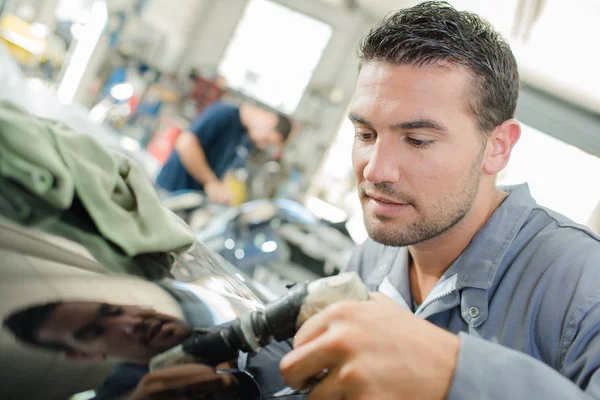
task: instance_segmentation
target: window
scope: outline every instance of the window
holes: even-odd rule
[[[547,207],[562,214],[579,223],[586,224],[600,199],[600,187],[597,183],[600,175],[600,159],[526,125],[522,124],[522,134],[512,153],[511,159],[507,166],[498,176],[498,185],[510,185],[524,182],[528,183],[532,195],[540,205]]]
[[[591,50],[598,47],[596,39],[598,35],[597,21],[600,16],[600,2],[593,0],[574,0],[568,3],[558,0],[546,0],[539,20],[533,28],[530,39],[525,43],[513,43],[513,49],[521,66],[541,75],[551,82],[569,89],[571,96],[585,96],[598,107],[600,100],[599,90],[600,86],[600,76],[598,72],[598,63],[600,59],[597,51]]]
[[[267,0],[251,0],[245,10],[219,67],[219,72],[225,79],[229,87],[287,114],[292,114],[296,109],[312,75],[332,34],[332,29],[329,25],[283,6]]]
[[[593,50],[598,47],[597,41],[598,33],[597,22],[600,17],[600,2],[596,0],[574,0],[567,2],[563,0],[488,0],[484,1],[464,0],[453,0],[452,4],[459,9],[473,11],[487,19],[510,41],[511,47],[521,68],[522,77],[526,80],[536,79],[537,84],[567,99],[582,101],[582,97],[596,108],[600,107],[600,76],[597,72],[600,59],[597,51]],[[521,19],[517,19],[518,9],[521,9]]]

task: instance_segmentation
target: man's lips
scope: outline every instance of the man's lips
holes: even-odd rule
[[[382,215],[392,216],[407,209],[410,205],[410,203],[404,203],[393,200],[386,197],[373,194],[367,194],[368,204],[369,207],[375,214]]]
[[[394,205],[408,205],[408,203],[399,202],[392,199],[387,198],[387,197],[374,194],[366,193],[365,193],[367,197],[368,197],[380,203]]]
[[[145,340],[148,343],[153,340],[155,336],[159,333],[161,329],[164,324],[164,322],[160,321],[154,321],[150,326],[147,331],[147,334]]]

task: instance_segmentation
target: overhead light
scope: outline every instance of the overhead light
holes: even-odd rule
[[[83,31],[80,38],[77,42],[74,50],[70,57],[70,61],[67,66],[61,82],[58,88],[57,93],[58,100],[64,104],[68,104],[72,102],[91,58],[93,52],[103,32],[108,20],[108,13],[105,1],[96,1],[93,5],[90,14],[90,18]]]
[[[45,25],[37,22],[35,22],[31,24],[30,29],[33,34],[38,37],[45,37],[47,36],[49,32],[49,28]]]
[[[236,258],[236,259],[240,260],[244,258],[245,254],[244,250],[240,249],[237,249],[234,254]]]
[[[112,97],[119,101],[125,101],[129,99],[133,96],[133,86],[129,83],[121,83],[116,85],[115,85],[110,89],[110,93]]]
[[[134,152],[139,151],[141,148],[140,142],[134,139],[130,138],[126,136],[123,136],[120,140],[120,144],[127,150]]]
[[[71,36],[72,34],[73,39],[78,40],[81,38],[84,30],[84,28],[83,24],[78,23],[74,23],[76,24],[71,25],[70,30]]]
[[[277,242],[270,240],[269,241],[265,241],[265,242],[261,244],[260,248],[262,252],[269,253],[274,252],[277,248],[278,247]]]

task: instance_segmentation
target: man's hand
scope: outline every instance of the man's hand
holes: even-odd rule
[[[213,180],[204,185],[204,189],[210,202],[228,205],[230,205],[233,196],[226,184],[221,181],[217,180]]]
[[[144,376],[137,386],[130,400],[186,399],[187,398],[199,398],[203,394],[219,393],[231,390],[236,386],[235,378],[227,374],[218,374],[213,367],[202,364],[184,364],[149,373]],[[216,368],[227,368],[230,364],[222,364]]]
[[[457,336],[416,317],[383,294],[372,292],[370,301],[358,302],[343,302],[335,304],[309,319],[298,332],[294,341],[294,350],[282,359],[280,366],[284,380],[291,388],[300,389],[312,378],[318,377],[326,369],[328,375],[311,393],[309,399],[379,400],[392,399],[443,399],[448,392],[456,365],[460,342]]]

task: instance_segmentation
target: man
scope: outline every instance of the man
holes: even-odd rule
[[[154,395],[163,398],[179,398],[189,393],[194,398],[201,393],[235,392],[237,384],[243,377],[245,385],[238,389],[247,391],[258,385],[265,394],[275,393],[284,387],[278,368],[278,361],[290,348],[289,343],[274,344],[263,351],[246,359],[243,366],[234,360],[220,364],[215,368],[198,363],[184,366],[178,366],[148,373],[148,364],[152,357],[177,345],[189,337],[195,330],[187,323],[171,316],[158,313],[151,309],[132,306],[80,301],[70,301],[38,305],[11,314],[4,323],[19,339],[30,345],[50,350],[63,351],[69,360],[101,360],[109,357],[122,361],[97,391],[95,400],[115,399],[128,394],[135,400],[147,399]],[[179,290],[185,302],[182,306],[188,320],[199,322],[202,327],[213,326],[215,311],[203,304],[202,299],[191,301],[189,292],[184,293]],[[233,370],[236,366],[254,376],[253,387],[249,388],[248,378],[239,374],[222,374],[216,370]],[[178,289],[171,285],[168,290],[172,292]]]
[[[244,104],[239,107],[220,102],[212,104],[191,123],[188,132],[183,132],[177,139],[174,150],[157,177],[157,185],[170,191],[187,189],[204,191],[211,202],[227,204],[231,201],[231,193],[222,180],[230,168],[235,165],[240,147],[247,147],[251,144],[261,150],[271,146],[277,146],[283,143],[289,135],[292,127],[289,119],[281,114],[275,114],[259,107],[249,104]]]
[[[6,326],[12,330],[18,338],[30,344],[53,350],[63,350],[67,358],[73,360],[83,359],[102,360],[109,356],[137,363],[147,363],[154,355],[167,350],[180,343],[192,333],[192,329],[184,322],[170,316],[158,313],[151,309],[138,307],[79,301],[51,303],[29,308],[21,312],[13,314],[5,321]]]
[[[349,115],[357,131],[351,156],[369,238],[349,263],[375,292],[369,302],[336,304],[306,322],[296,334],[293,351],[282,358],[281,367],[285,382],[298,389],[327,369],[327,374],[308,399],[600,399],[600,237],[560,215],[536,204],[525,185],[501,189],[495,187],[495,177],[506,165],[521,132],[518,122],[513,119],[518,95],[519,79],[515,60],[507,43],[484,21],[474,14],[457,11],[444,2],[427,2],[392,14],[366,36],[360,47],[361,66]]]
[[[186,390],[191,386],[195,386],[198,392],[206,391],[209,384],[210,391],[221,391],[227,389],[231,382],[231,376],[217,374],[214,369],[200,364],[170,371],[167,381],[163,376],[162,382],[171,382],[175,379],[175,384],[156,388],[156,377],[148,373],[148,363],[153,356],[181,343],[193,332],[192,328],[182,321],[167,315],[157,313],[153,310],[132,306],[73,301],[61,303],[51,303],[33,307],[11,315],[5,322],[5,326],[12,330],[19,339],[37,347],[58,351],[63,351],[69,360],[91,360],[105,359],[109,356],[124,362],[115,367],[111,375],[96,392],[95,400],[114,399],[133,392],[131,399],[140,400],[155,395],[179,395],[178,390]],[[230,364],[223,364],[220,368],[228,368]],[[185,385],[178,384],[183,378]],[[163,370],[158,376],[165,375]]]

